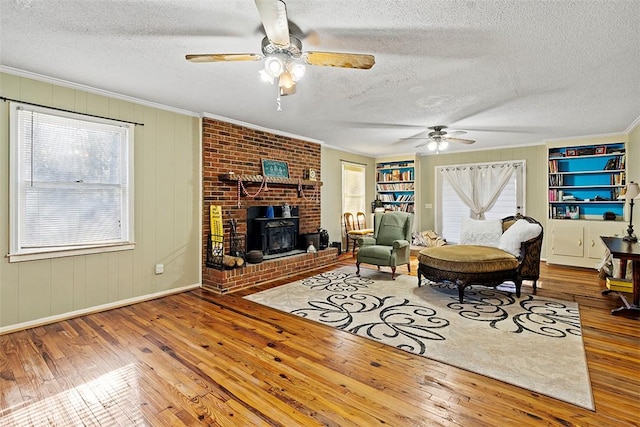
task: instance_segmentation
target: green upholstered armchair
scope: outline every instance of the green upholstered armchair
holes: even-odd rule
[[[410,270],[410,247],[413,219],[413,214],[402,212],[387,212],[383,213],[376,213],[374,221],[374,234],[370,237],[366,236],[358,239],[358,243],[359,249],[356,262],[357,269],[356,274],[359,275],[361,262],[378,266],[390,266],[392,271],[392,279],[395,279],[395,274],[396,266],[406,264]]]

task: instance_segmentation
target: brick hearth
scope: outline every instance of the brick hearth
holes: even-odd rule
[[[320,226],[321,208],[319,187],[304,187],[304,198],[299,194],[296,182],[302,180],[305,169],[314,169],[318,174],[321,164],[321,147],[316,143],[274,134],[208,118],[203,118],[203,287],[221,293],[225,293],[285,277],[293,273],[318,268],[335,263],[337,259],[337,251],[334,247],[314,254],[301,254],[279,259],[265,261],[259,264],[248,264],[244,267],[227,270],[222,270],[206,267],[206,243],[210,233],[209,210],[211,205],[222,206],[224,227],[225,249],[229,251],[229,219],[236,219],[238,233],[247,233],[247,206],[281,205],[285,203],[299,208],[299,230],[300,234],[316,232]],[[241,196],[238,200],[238,182],[222,177],[231,172],[236,176],[245,175],[262,175],[262,158],[288,162],[290,180],[286,184],[268,183],[267,190],[254,197]],[[253,195],[258,191],[260,183],[245,182],[246,191]]]
[[[220,270],[208,268],[208,279],[203,288],[220,293],[226,293],[257,285],[305,271],[315,270],[338,262],[337,248],[329,248],[313,254],[308,253],[270,260],[257,264],[247,264],[246,267],[227,270]]]

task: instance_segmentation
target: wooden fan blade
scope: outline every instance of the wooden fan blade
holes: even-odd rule
[[[311,65],[340,67],[345,68],[370,69],[375,63],[374,55],[330,52],[317,52],[311,51],[305,53],[304,58],[307,63]]]
[[[451,131],[447,132],[446,136],[455,135],[462,135],[467,133],[467,131],[461,130],[454,130],[456,131]]]
[[[213,62],[222,62],[245,61],[254,61],[262,59],[262,55],[249,53],[242,53],[238,54],[194,54],[186,55],[186,60],[196,63]]]
[[[445,139],[450,142],[460,143],[465,144],[471,144],[475,143],[475,140],[464,139],[456,138],[452,138],[446,137]]]
[[[289,29],[285,2],[281,0],[255,0],[256,5],[267,37],[271,43],[281,46],[288,46],[290,42]]]

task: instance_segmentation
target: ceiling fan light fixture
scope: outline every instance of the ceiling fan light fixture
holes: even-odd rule
[[[282,87],[289,89],[289,88],[293,87],[294,83],[295,83],[293,78],[290,72],[289,71],[285,71],[280,75],[279,80],[279,86]]]
[[[431,141],[429,141],[429,143],[427,145],[428,150],[432,151],[436,151],[438,148],[438,142],[437,142],[433,140]]]
[[[283,86],[280,86],[278,90],[280,91],[278,92],[280,96],[287,96],[292,95],[296,93],[296,87],[294,83],[292,86],[288,88]]]
[[[299,81],[304,75],[306,70],[304,65],[302,63],[296,62],[290,62],[288,65],[288,69],[294,81]]]
[[[441,139],[438,143],[437,147],[439,151],[440,150],[443,150],[447,148],[449,144],[447,140],[445,139]]]
[[[304,77],[306,65],[338,67],[342,68],[369,69],[376,63],[373,55],[366,54],[310,51],[303,53],[301,40],[292,34],[289,27],[286,5],[283,0],[255,0],[256,5],[265,35],[261,43],[262,54],[252,53],[239,53],[189,54],[184,58],[191,62],[202,63],[211,62],[250,61],[264,60],[263,70],[259,71],[261,80],[274,84],[278,81],[278,96],[277,101],[278,111],[281,111],[280,97],[295,94],[295,83]]]
[[[264,67],[264,71],[270,76],[274,78],[278,77],[282,74],[285,69],[285,64],[283,60],[277,56],[273,55],[266,58]]]
[[[267,82],[271,84],[273,84],[275,79],[271,76],[263,69],[261,69],[260,71],[259,69],[259,74],[262,81]]]

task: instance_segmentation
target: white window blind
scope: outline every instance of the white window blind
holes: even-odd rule
[[[462,201],[446,178],[439,171],[444,167],[436,167],[436,191],[439,202],[437,210],[436,231],[449,242],[455,243],[459,241],[460,231],[463,218],[471,217],[471,210]],[[485,219],[500,219],[518,213],[525,214],[524,205],[524,194],[525,160],[508,162],[517,166],[493,207],[485,213]],[[505,162],[459,165],[460,166],[501,165]]]
[[[342,209],[343,212],[350,212],[355,215],[358,212],[365,212],[366,171],[366,167],[363,165],[346,162],[342,162]]]
[[[132,239],[131,169],[133,136],[132,125],[20,104],[12,104],[11,133],[12,166],[11,177],[12,204],[11,233],[12,239],[11,254],[16,255],[28,253],[67,250],[80,247],[91,247],[127,243]]]

